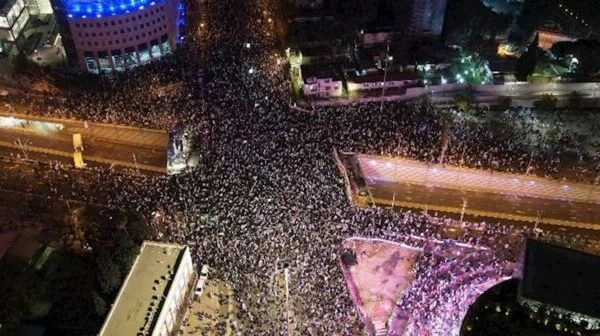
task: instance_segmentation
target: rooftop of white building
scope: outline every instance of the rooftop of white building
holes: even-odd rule
[[[155,242],[144,242],[130,272],[120,290],[118,295],[100,332],[101,336],[124,335],[136,335],[145,330],[151,330],[167,295],[174,275],[179,265],[186,247],[178,245]]]

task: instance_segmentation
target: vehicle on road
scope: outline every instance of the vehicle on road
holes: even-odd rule
[[[73,141],[73,145],[74,149],[77,153],[77,151],[83,152],[84,150],[83,144],[82,141],[82,137],[80,133],[74,133],[72,137]]]
[[[74,164],[75,168],[80,169],[82,169],[86,167],[86,163],[83,160],[82,152],[77,150],[73,153]]]
[[[197,297],[201,296],[207,279],[208,277],[209,270],[209,266],[205,264],[204,264],[201,269],[197,283],[195,289],[195,294]]]

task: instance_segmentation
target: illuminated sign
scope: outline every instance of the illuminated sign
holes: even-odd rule
[[[148,8],[164,1],[165,0],[111,0],[107,1],[99,0],[63,0],[63,5],[69,18],[100,18],[106,16],[111,16],[129,13]]]

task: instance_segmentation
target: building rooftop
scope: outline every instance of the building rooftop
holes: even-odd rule
[[[311,78],[325,79],[329,78],[333,81],[341,81],[341,77],[336,69],[333,64],[312,64],[310,65],[302,65],[301,70],[303,79],[305,83]]]
[[[135,1],[115,0],[60,0],[58,1],[70,18],[100,18],[106,16],[111,16],[125,14],[154,6],[165,1],[166,0],[139,0]]]
[[[526,244],[524,270],[519,292],[522,297],[558,307],[595,318],[600,318],[600,257],[582,252],[534,240],[528,240]]]
[[[186,247],[177,245],[154,242],[144,242],[130,272],[120,290],[118,295],[100,332],[101,336],[124,335],[136,335],[143,330],[152,330],[154,322],[158,315],[169,290],[173,275],[178,267]]]
[[[387,75],[384,74],[384,71],[380,71],[373,73],[368,71],[365,75],[357,76],[355,72],[348,72],[348,81],[356,83],[361,83],[382,82],[385,76],[386,81],[419,81],[419,76],[415,73],[404,73],[388,71]]]

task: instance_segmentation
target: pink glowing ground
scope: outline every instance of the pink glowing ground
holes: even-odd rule
[[[356,254],[358,264],[349,268],[350,277],[349,281],[353,283],[363,304],[359,309],[369,318],[373,321],[387,321],[397,300],[402,294],[406,288],[410,286],[414,278],[411,271],[417,259],[422,254],[419,250],[391,242],[376,240],[369,240],[357,238],[350,238],[343,243],[344,247],[353,250]]]

